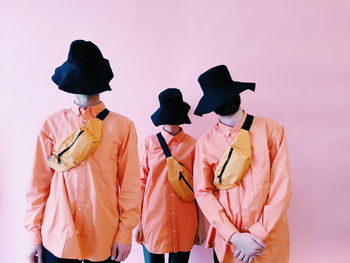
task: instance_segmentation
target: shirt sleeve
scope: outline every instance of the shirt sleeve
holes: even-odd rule
[[[113,243],[116,243],[130,245],[132,238],[132,230],[140,222],[141,202],[139,169],[139,162],[137,144],[137,137],[134,125],[131,123],[127,133],[121,144],[119,151],[117,173],[119,185],[118,204],[120,213],[118,230]]]
[[[276,130],[272,135],[269,141],[269,146],[271,163],[270,178],[270,188],[268,198],[261,214],[259,221],[249,228],[249,232],[262,239],[264,241],[279,221],[287,215],[287,209],[289,205],[291,197],[290,169],[287,145],[283,127]]]
[[[207,219],[210,223],[214,227],[227,243],[229,242],[232,235],[238,231],[237,229],[228,218],[224,209],[218,200],[214,193],[215,187],[212,183],[214,174],[205,157],[205,148],[204,143],[198,142],[196,146],[195,158],[194,165],[194,188],[196,199],[200,208]]]
[[[145,190],[147,179],[149,171],[148,158],[148,151],[149,153],[148,147],[148,143],[146,139],[141,146],[140,149],[140,172],[141,186],[142,196]]]
[[[27,208],[25,212],[24,226],[27,231],[29,245],[38,245],[42,243],[41,231],[42,219],[44,210],[48,196],[49,196],[51,180],[54,172],[48,165],[47,159],[51,156],[53,147],[53,142],[46,133],[43,126],[38,135],[36,144],[34,162],[33,171],[28,184],[26,195]]]

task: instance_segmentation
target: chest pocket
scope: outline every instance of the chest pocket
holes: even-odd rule
[[[250,169],[252,180],[255,186],[259,189],[267,187],[269,183],[269,175],[270,167],[269,158],[265,156],[253,156],[251,164]]]
[[[91,158],[92,170],[105,173],[111,172],[115,170],[116,170],[117,166],[118,154],[118,143],[113,141],[102,140],[98,149],[92,154]]]

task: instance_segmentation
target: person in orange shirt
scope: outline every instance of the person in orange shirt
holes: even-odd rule
[[[46,118],[39,132],[37,141],[33,173],[30,180],[26,196],[28,207],[25,214],[25,227],[27,231],[30,245],[28,257],[29,262],[47,263],[74,262],[117,262],[125,260],[131,249],[132,230],[139,223],[141,208],[141,197],[139,177],[139,163],[137,147],[137,136],[133,122],[121,115],[110,111],[102,122],[102,133],[98,148],[85,159],[68,170],[60,171],[50,168],[48,161],[55,153],[62,141],[84,124],[88,125],[92,119],[97,118],[106,111],[104,103],[100,101],[100,93],[111,89],[108,82],[114,77],[108,61],[104,58],[98,47],[91,42],[80,40],[76,40],[71,44],[67,61],[61,66],[57,68],[52,78],[61,90],[75,95],[74,105],[70,108],[52,114]],[[66,148],[67,152],[74,151],[79,135],[70,146]]]
[[[219,117],[219,121],[199,138],[196,147],[196,154],[194,166],[194,190],[198,204],[211,225],[208,235],[207,247],[214,247],[214,261],[223,263],[244,262],[267,263],[286,263],[289,259],[289,233],[287,219],[287,211],[291,197],[290,172],[286,139],[283,126],[275,121],[265,118],[250,115],[240,108],[241,101],[239,94],[246,89],[255,90],[255,84],[233,81],[226,66],[221,65],[212,68],[200,75],[198,80],[204,93],[194,113],[199,116],[214,111]],[[238,168],[237,157],[242,151],[243,144],[234,143],[237,135],[243,130],[248,131],[250,144],[246,151],[249,158],[244,159],[250,165],[244,169],[240,170],[242,178],[232,185],[225,188],[222,179],[225,169],[232,169],[225,175],[232,179],[234,169]],[[230,153],[221,163],[221,158],[228,148]],[[237,158],[231,160],[231,155]],[[224,166],[218,166],[219,162]]]
[[[196,140],[184,132],[180,125],[185,123],[190,124],[191,122],[187,115],[190,107],[183,99],[180,90],[172,88],[162,91],[159,95],[160,107],[151,117],[155,126],[163,125],[162,131],[156,135],[147,136],[141,148],[140,160],[141,168],[141,181],[143,197],[141,222],[136,233],[136,238],[139,243],[143,244],[144,258],[146,263],[163,263],[165,259],[164,253],[169,253],[169,263],[184,263],[188,262],[191,250],[194,244],[203,244],[205,237],[204,223],[201,219],[200,212],[197,211],[197,205],[194,199],[192,185],[184,178],[174,178],[180,181],[193,198],[189,200],[183,200],[174,189],[168,178],[169,172],[167,165],[167,160],[165,154],[167,150],[163,150],[161,142],[170,150],[170,154],[189,171],[192,172]],[[192,182],[192,173],[190,178]]]

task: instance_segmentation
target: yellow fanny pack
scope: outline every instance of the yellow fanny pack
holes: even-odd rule
[[[104,109],[94,118],[90,120],[85,124],[75,131],[62,142],[56,150],[50,157],[48,161],[49,166],[53,169],[57,171],[65,171],[79,164],[84,160],[90,156],[97,148],[100,142],[102,135],[102,123],[109,113],[109,109]]]
[[[193,182],[193,177],[191,173],[180,163],[172,156],[164,138],[161,133],[158,133],[157,136],[166,158],[167,162],[167,174],[168,180],[170,184],[173,189],[182,200],[187,201],[194,201]]]
[[[251,143],[249,131],[253,121],[254,117],[251,115],[247,114],[246,118],[242,127],[239,131],[230,145],[226,150],[222,156],[215,170],[213,183],[218,189],[223,190],[232,188],[239,184],[239,183],[246,173],[250,165],[252,157]]]

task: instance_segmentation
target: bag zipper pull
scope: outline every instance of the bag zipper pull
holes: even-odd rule
[[[218,176],[219,182],[220,186],[222,183],[222,175],[220,175]]]

